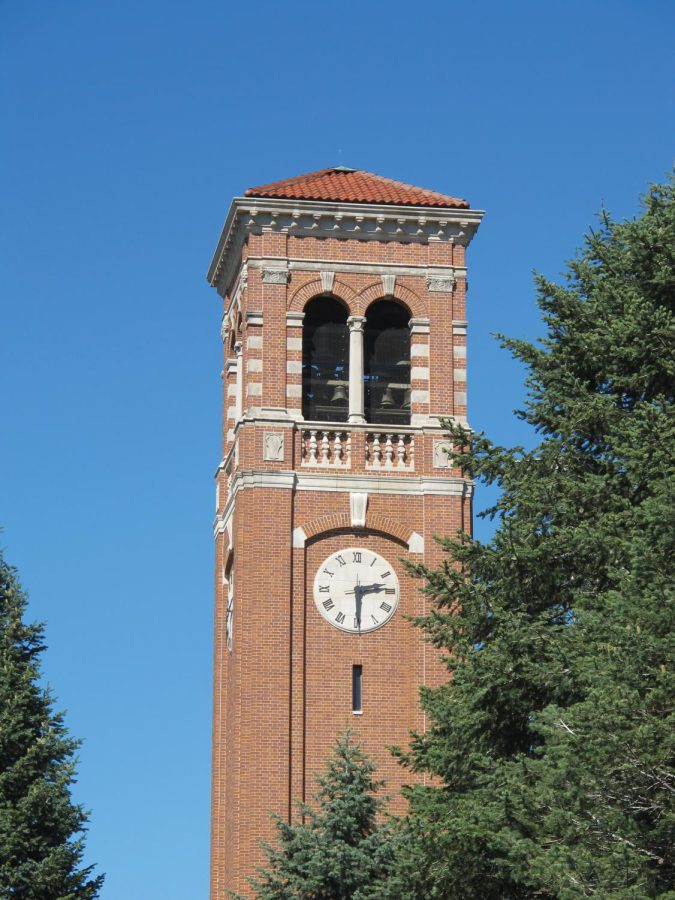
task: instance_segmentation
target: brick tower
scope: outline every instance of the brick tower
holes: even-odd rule
[[[417,688],[447,677],[436,656],[405,617],[425,613],[425,597],[403,568],[402,558],[434,565],[441,557],[433,536],[470,528],[471,485],[449,466],[439,415],[466,421],[466,249],[483,216],[462,200],[342,166],[250,189],[232,204],[207,277],[223,298],[224,384],[223,456],[217,474],[212,843],[212,900],[224,900],[229,889],[248,893],[245,878],[263,860],[258,841],[275,837],[270,811],[292,819],[297,801],[308,799],[338,733],[350,726],[377,763],[392,795],[409,775],[401,771],[384,746],[407,743],[410,729],[424,729]]]

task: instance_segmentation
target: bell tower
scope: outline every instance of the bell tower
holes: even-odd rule
[[[433,537],[470,529],[471,485],[449,463],[439,416],[466,422],[466,250],[483,216],[463,200],[341,166],[250,189],[232,203],[207,277],[223,299],[223,452],[217,475],[211,899],[224,900],[229,889],[249,893],[245,878],[264,860],[258,842],[274,839],[271,811],[292,820],[297,802],[308,799],[338,733],[350,726],[374,760],[392,795],[412,776],[395,763],[385,746],[407,744],[410,729],[424,730],[418,687],[442,681],[448,674],[405,616],[425,614],[426,598],[406,572],[402,560],[436,565],[442,556]]]

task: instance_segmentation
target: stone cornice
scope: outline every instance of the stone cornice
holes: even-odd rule
[[[230,516],[238,493],[242,490],[259,488],[307,491],[348,493],[352,491],[371,492],[417,498],[426,495],[472,497],[474,483],[463,478],[430,476],[408,477],[388,476],[384,479],[376,474],[344,474],[337,479],[333,473],[304,472],[258,469],[240,469],[233,476],[230,495],[222,512],[216,516],[214,523],[214,534],[221,532]]]
[[[381,204],[335,203],[264,198],[240,198],[233,200],[207,275],[208,282],[224,296],[227,292],[235,275],[246,234],[266,231],[308,236],[348,239],[426,243],[430,241],[455,242],[468,246],[484,215],[481,210],[404,206]]]

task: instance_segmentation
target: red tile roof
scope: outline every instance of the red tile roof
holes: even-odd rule
[[[469,208],[469,201],[420,188],[364,171],[339,166],[321,170],[268,184],[246,190],[245,196],[307,200],[318,200],[338,202],[371,203],[454,208]]]

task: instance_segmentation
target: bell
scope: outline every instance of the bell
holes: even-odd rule
[[[388,385],[382,397],[381,402],[381,407],[387,407],[387,408],[395,406],[395,400],[393,391],[391,385]]]
[[[407,388],[404,393],[404,397],[403,401],[402,408],[403,409],[409,410],[411,405],[411,388]]]
[[[346,404],[347,400],[347,392],[344,383],[338,383],[335,387],[331,400],[330,399],[331,404],[338,405],[342,405]]]

